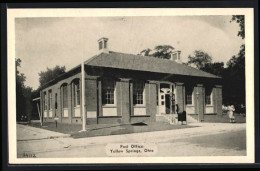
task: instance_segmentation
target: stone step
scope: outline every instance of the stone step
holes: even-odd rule
[[[188,114],[187,113],[186,120],[187,118],[187,122],[192,123],[197,123],[199,121],[192,116]]]

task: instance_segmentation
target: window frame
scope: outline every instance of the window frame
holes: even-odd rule
[[[194,86],[186,86],[185,89],[185,105],[189,106],[193,106],[194,104]],[[188,103],[188,95],[190,99],[189,98],[189,102],[192,101],[190,102],[192,103]],[[188,91],[189,93],[190,94],[187,93]]]
[[[66,83],[61,86],[62,90],[62,100],[61,98],[62,102],[62,109],[68,109],[68,84]],[[65,95],[64,91],[65,93],[64,89],[66,86],[66,100],[64,98],[64,93]],[[66,107],[64,107],[65,105],[64,106],[65,103],[66,102]]]
[[[116,82],[117,84],[116,80],[108,78],[104,78],[103,80],[102,78],[101,85],[101,90],[102,106],[105,107],[115,107],[116,105]],[[105,89],[104,85],[106,85],[105,82],[108,81],[112,81],[113,83],[113,89],[113,93],[109,92],[107,92],[112,90],[112,89],[108,89],[108,88]],[[107,103],[107,99],[109,99],[110,96],[111,97],[112,93],[113,95],[113,103]],[[108,95],[111,95],[109,96],[108,98]],[[103,102],[106,101],[106,103]]]
[[[208,106],[213,106],[213,98],[212,100],[213,96],[213,88],[205,88],[205,105]],[[210,94],[207,94],[208,91],[206,90],[210,89]],[[210,101],[210,103],[207,103],[207,100],[209,99]],[[208,99],[207,97],[208,97],[209,97]]]
[[[73,107],[76,108],[80,107],[81,105],[81,92],[80,81],[81,80],[77,79],[73,81],[73,89],[72,87],[73,93],[73,103],[74,101]]]
[[[51,89],[49,90],[48,91],[48,110],[52,110],[52,89]],[[51,95],[51,96],[50,97],[50,95]]]
[[[44,98],[44,111],[47,111],[48,109],[47,99],[47,95],[46,91],[43,92]]]
[[[133,106],[136,107],[143,107],[146,105],[145,92],[146,94],[145,89],[145,81],[139,80],[134,80],[133,83]],[[135,96],[135,84],[140,84],[144,85],[141,87],[143,87],[142,89],[142,93],[139,94]],[[140,99],[135,99],[135,97],[138,98],[136,97],[140,97],[141,94],[142,96],[142,102],[143,102],[142,104],[138,103],[135,103],[135,101],[140,101]],[[139,89],[140,91],[140,87],[142,86],[137,86],[137,93],[138,91]]]

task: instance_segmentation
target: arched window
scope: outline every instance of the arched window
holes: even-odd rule
[[[47,95],[45,91],[44,94],[44,110],[47,110]]]
[[[80,106],[80,88],[79,79],[75,79],[77,80],[74,80],[72,84],[73,85],[72,92],[73,90],[73,95],[74,107],[76,107]]]
[[[68,88],[67,84],[63,84],[61,87],[62,97],[62,107],[64,108],[68,108]]]
[[[52,90],[49,90],[48,93],[48,109],[51,110],[52,110]]]

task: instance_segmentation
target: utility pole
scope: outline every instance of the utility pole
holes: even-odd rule
[[[196,91],[197,100],[197,104],[198,118],[198,122],[200,122],[200,121],[199,118],[200,120],[199,113],[200,115],[199,106],[199,97],[198,86],[197,88],[197,93]]]
[[[81,106],[82,108],[82,130],[80,131],[86,131],[86,123],[85,108],[85,75],[84,66],[84,62],[82,59],[81,70],[81,82],[82,92],[81,90],[82,94],[81,93],[82,101],[81,99],[82,103]]]

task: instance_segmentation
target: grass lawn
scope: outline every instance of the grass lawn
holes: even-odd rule
[[[55,123],[44,123],[42,128],[39,123],[31,123],[30,126],[41,128],[53,131],[69,134],[74,138],[79,138],[92,137],[99,136],[114,135],[127,134],[143,132],[161,131],[166,130],[180,129],[187,128],[191,128],[195,126],[185,125],[171,125],[167,123],[162,122],[144,123],[140,122],[142,123],[126,124],[109,124],[91,125],[87,125],[86,127],[87,131],[85,132],[78,132],[81,130],[82,126],[79,124],[64,124],[58,123],[57,129]]]

